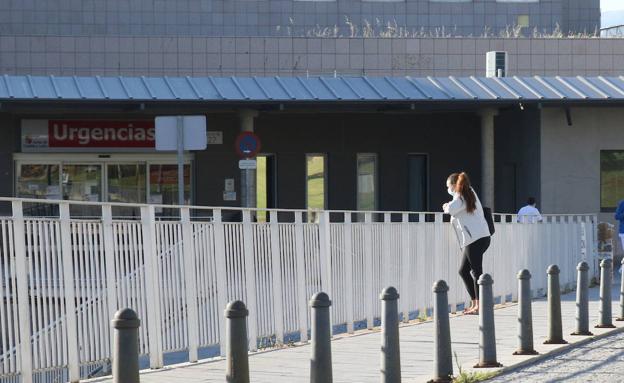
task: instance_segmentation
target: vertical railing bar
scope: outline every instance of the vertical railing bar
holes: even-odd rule
[[[333,299],[332,282],[331,248],[330,223],[330,214],[327,210],[320,213],[319,232],[319,264],[321,276],[321,282],[322,290],[329,295],[330,299]],[[334,310],[330,306],[330,312]],[[332,318],[330,313],[330,323]],[[331,331],[333,333],[332,327],[330,327]]]
[[[270,226],[272,275],[273,293],[273,304],[276,335],[276,340],[279,344],[283,344],[284,340],[284,311],[283,294],[282,263],[280,255],[281,249],[278,221],[278,216],[277,211],[271,210],[269,214],[270,221],[269,226]]]
[[[117,240],[117,237],[113,236],[112,209],[111,205],[107,204],[101,206],[104,252],[106,280],[107,312],[107,318],[113,318],[114,314],[117,310],[115,271],[115,261],[114,244]],[[110,337],[109,342],[110,350],[113,350],[112,337]],[[113,354],[108,355],[112,361]]]
[[[249,351],[257,351],[257,343],[258,333],[257,329],[259,314],[257,311],[256,297],[257,283],[254,272],[254,253],[252,231],[251,214],[251,210],[243,210],[243,239],[245,266],[245,284],[247,299],[247,307],[249,311],[248,327],[249,331]]]
[[[402,261],[401,265],[402,271],[402,279],[400,295],[400,301],[403,313],[403,322],[409,322],[410,300],[410,272],[411,268],[410,257],[411,252],[409,236],[409,216],[407,213],[403,213],[401,223],[401,251]]]
[[[190,220],[190,210],[187,206],[180,209],[182,225],[182,239],[184,263],[184,267],[187,313],[188,336],[189,362],[196,362],[198,357],[199,321],[197,291],[197,285],[195,269],[195,250],[192,242],[193,238],[192,228]]]
[[[365,292],[364,294],[366,315],[367,329],[373,329],[373,308],[372,301],[374,294],[373,278],[372,259],[372,247],[373,243],[372,238],[373,231],[372,218],[372,214],[367,212],[365,215],[365,220],[364,224],[365,232],[364,258],[364,280]]]
[[[219,335],[220,355],[225,356],[225,320],[222,313],[226,306],[227,302],[227,271],[225,259],[226,255],[225,244],[225,237],[224,226],[222,220],[222,211],[216,208],[213,212],[213,225],[214,247],[214,253],[216,269],[217,299],[217,319]]]
[[[295,212],[295,256],[297,275],[297,302],[299,329],[301,342],[307,342],[308,338],[308,333],[307,316],[308,310],[307,306],[306,281],[304,245],[303,213],[300,211]]]
[[[353,276],[353,260],[352,237],[352,230],[353,226],[352,221],[352,217],[350,212],[343,212],[344,220],[344,246],[345,268],[345,274],[346,299],[345,301],[346,307],[347,333],[354,333],[354,306],[353,287],[354,283]]]

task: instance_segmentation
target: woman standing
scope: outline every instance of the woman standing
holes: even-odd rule
[[[451,223],[457,235],[463,253],[459,273],[465,284],[472,301],[470,307],[464,310],[464,314],[477,314],[479,309],[479,288],[477,282],[483,271],[482,265],[483,255],[490,245],[490,233],[480,200],[472,188],[467,173],[452,173],[447,180],[448,193],[454,198],[443,206],[443,211],[451,216]]]

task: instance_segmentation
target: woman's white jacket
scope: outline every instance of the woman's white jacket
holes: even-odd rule
[[[476,210],[471,213],[467,212],[466,208],[466,204],[459,193],[455,193],[452,201],[446,205],[444,212],[451,215],[451,223],[457,236],[462,249],[472,243],[482,238],[490,236],[488,225],[485,219],[482,205],[476,193],[472,190],[476,198]]]

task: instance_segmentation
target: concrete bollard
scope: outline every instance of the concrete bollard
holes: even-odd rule
[[[619,299],[620,314],[616,321],[624,321],[624,274],[620,273],[621,282],[620,289],[620,301]],[[621,271],[624,271],[624,257],[621,262]]]
[[[601,270],[600,295],[600,317],[598,325],[594,326],[597,328],[615,328],[612,322],[612,298],[611,294],[612,282],[612,260],[609,258],[602,260],[600,264]]]
[[[382,292],[380,296],[382,303],[381,333],[382,337],[381,344],[381,383],[401,383],[401,368],[400,357],[398,308],[397,303],[399,296],[397,290],[393,287],[387,287]]]
[[[329,383],[333,382],[332,373],[331,342],[330,313],[329,309],[331,302],[327,294],[323,292],[319,292],[312,297],[309,303],[312,311],[311,316],[311,347],[312,351],[310,363],[310,383]]]
[[[430,383],[452,382],[453,371],[451,341],[448,306],[448,294],[449,288],[445,281],[439,280],[433,284],[432,288],[434,295],[434,338],[434,375]]]
[[[518,280],[518,348],[512,355],[535,355],[539,353],[534,350],[533,338],[532,317],[532,309],[530,281],[531,277],[529,270],[523,269],[517,274]]]
[[[131,308],[124,308],[115,313],[114,318],[111,322],[114,329],[114,344],[112,369],[113,383],[139,383],[139,356],[138,329],[141,323],[136,314]]]
[[[226,324],[226,382],[231,383],[249,383],[248,343],[247,332],[247,321],[248,311],[245,305],[242,301],[233,301],[228,304],[225,310]]]
[[[578,274],[577,279],[576,302],[576,330],[570,335],[581,336],[589,336],[593,335],[589,330],[589,303],[588,299],[589,287],[588,273],[589,267],[587,263],[583,261],[578,264],[577,268]]]
[[[481,275],[478,281],[480,287],[479,296],[479,317],[480,339],[480,353],[479,363],[473,367],[477,368],[484,368],[503,367],[497,362],[495,329],[494,316],[494,303],[492,286],[494,281],[488,273]]]
[[[548,276],[548,337],[544,344],[568,344],[563,338],[562,331],[561,301],[560,292],[559,275],[560,271],[557,265],[550,265],[547,270]]]

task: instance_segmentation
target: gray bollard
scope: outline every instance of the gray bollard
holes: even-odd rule
[[[249,383],[248,343],[247,332],[247,321],[248,311],[245,305],[242,301],[233,301],[228,304],[225,310],[226,324],[226,382],[231,383]]]
[[[495,329],[494,316],[494,303],[492,286],[494,281],[488,273],[481,275],[478,281],[480,287],[479,292],[479,317],[480,339],[480,353],[479,363],[473,367],[477,368],[485,368],[502,367],[502,364],[497,362]]]
[[[323,292],[319,292],[312,297],[309,303],[312,311],[311,316],[311,345],[312,353],[310,363],[310,383],[329,383],[333,382],[332,373],[331,342],[330,343],[331,334],[330,313],[329,309],[331,302],[327,294]]]
[[[559,275],[560,271],[557,265],[550,265],[547,270],[548,276],[548,337],[544,344],[568,344],[563,338],[562,331],[561,301],[560,292]]]
[[[620,298],[619,302],[620,310],[620,314],[616,321],[624,321],[624,274],[620,273],[621,282],[620,289]],[[624,271],[624,257],[621,262],[621,271]]]
[[[452,356],[451,341],[448,306],[448,292],[449,288],[445,281],[439,280],[434,283],[432,290],[434,294],[434,324],[435,328],[434,339],[434,374],[433,378],[430,382],[440,383],[445,382],[452,382],[453,371]]]
[[[612,298],[611,294],[612,284],[612,260],[609,258],[602,260],[600,264],[601,270],[600,297],[600,317],[598,325],[594,326],[597,328],[615,328],[612,322]]]
[[[534,350],[533,338],[532,317],[532,301],[530,283],[531,275],[529,270],[523,269],[517,274],[518,280],[518,348],[512,355],[535,355],[539,353]]]
[[[576,330],[570,335],[581,336],[589,336],[593,335],[589,330],[589,299],[588,301],[589,286],[588,273],[589,267],[587,263],[583,261],[578,264],[577,269],[578,273],[577,280],[576,303]]]
[[[399,347],[399,329],[398,308],[397,303],[399,296],[397,290],[393,287],[387,287],[382,292],[380,296],[382,303],[381,333],[382,337],[381,346],[381,383],[401,383],[400,345]]]
[[[136,314],[131,308],[124,308],[115,313],[114,318],[111,322],[114,329],[114,344],[112,369],[113,383],[139,383],[139,354],[138,349],[139,345],[138,338],[138,329],[141,323]]]

